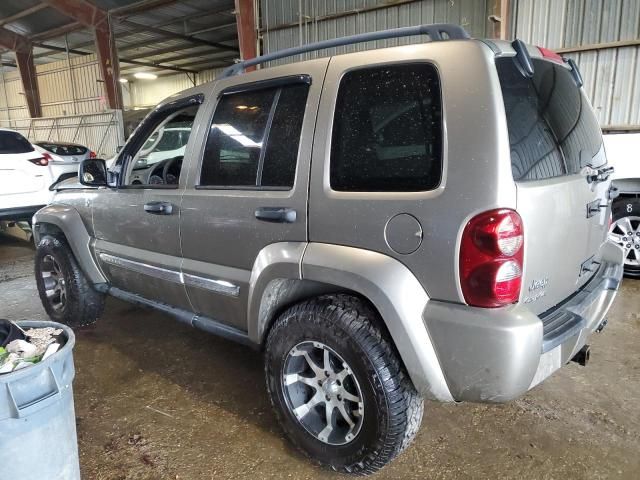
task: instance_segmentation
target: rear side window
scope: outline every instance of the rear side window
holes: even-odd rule
[[[204,155],[200,180],[200,186],[235,188],[263,188],[292,189],[294,182],[300,137],[309,85],[304,82],[280,87],[269,88],[225,95],[221,98],[216,109],[208,137]]]
[[[12,131],[0,131],[0,154],[18,154],[32,152],[34,151],[32,144],[23,136],[20,133]]]
[[[560,65],[548,61],[533,59],[535,75],[531,78],[525,78],[518,69],[513,57],[496,59],[496,65],[501,85],[506,114],[511,152],[512,175],[515,181],[537,180],[576,174],[585,166],[599,167],[604,161],[604,156],[598,156],[602,145],[601,131],[596,118],[583,94],[574,81],[569,71]]]
[[[336,105],[332,137],[330,177],[331,187],[339,191],[399,192],[432,190],[440,184],[442,170],[442,135],[440,89],[439,79],[435,67],[429,64],[395,65],[356,70],[346,73],[341,81]]]
[[[78,145],[66,144],[44,143],[36,143],[41,147],[50,152],[60,155],[82,155],[87,152],[87,148]]]

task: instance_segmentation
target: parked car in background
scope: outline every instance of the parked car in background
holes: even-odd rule
[[[626,276],[640,278],[640,133],[620,133],[618,134],[608,134],[603,137],[609,164],[614,167],[613,184],[619,191],[619,197],[614,201],[612,211],[612,222],[609,235],[611,239],[622,247],[625,255],[624,268]]]
[[[77,176],[79,164],[84,160],[90,158],[95,158],[96,154],[87,147],[78,144],[59,142],[40,141],[34,143],[36,150],[43,154],[44,158],[48,159],[55,185],[67,179],[72,178]]]
[[[0,129],[0,220],[9,220],[13,221],[30,220],[35,212],[49,203],[53,195],[49,188],[54,180],[54,175],[49,165],[51,160],[37,149],[22,135],[16,131],[8,129]]]

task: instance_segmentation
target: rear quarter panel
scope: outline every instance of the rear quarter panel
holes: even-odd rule
[[[458,245],[465,223],[477,213],[497,207],[516,208],[516,189],[511,175],[508,138],[498,80],[493,61],[493,52],[478,40],[427,43],[332,57],[328,70],[316,127],[310,190],[310,241],[352,246],[380,252],[395,258],[407,266],[416,276],[431,298],[462,302],[458,279]],[[408,62],[430,62],[438,69],[442,89],[443,177],[440,186],[431,192],[395,193],[340,192],[332,190],[329,182],[332,127],[336,99],[341,77],[350,69]],[[415,252],[405,255],[397,253],[385,241],[385,227],[391,218],[400,213],[407,213],[418,219],[422,227],[422,243]]]

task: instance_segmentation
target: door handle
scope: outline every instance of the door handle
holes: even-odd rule
[[[152,201],[154,202],[149,202],[144,205],[145,212],[158,215],[168,215],[172,214],[173,209],[173,205],[171,203],[162,201]]]
[[[297,214],[295,209],[283,207],[261,207],[255,210],[255,216],[258,220],[276,223],[295,223],[297,216]]]

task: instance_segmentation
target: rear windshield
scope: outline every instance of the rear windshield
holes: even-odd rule
[[[87,152],[87,148],[82,146],[77,145],[61,144],[48,143],[42,142],[43,143],[38,143],[38,145],[48,151],[58,155],[82,155]]]
[[[562,66],[548,61],[533,59],[534,78],[525,78],[518,69],[513,57],[496,59],[496,66],[501,85],[506,114],[511,152],[511,161],[514,180],[536,180],[576,174],[585,166],[599,167],[606,161],[602,151],[602,134],[596,118],[585,97],[574,81],[570,72]]]
[[[27,139],[17,132],[9,131],[0,131],[0,154],[18,154],[31,152],[35,151],[33,147]]]

